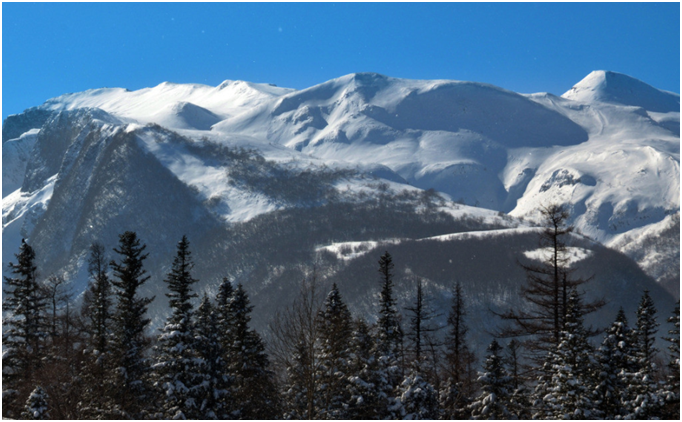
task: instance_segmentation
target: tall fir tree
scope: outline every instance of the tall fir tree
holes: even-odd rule
[[[601,345],[595,353],[596,366],[594,400],[597,405],[598,418],[613,419],[625,416],[623,405],[628,385],[628,373],[632,372],[635,353],[634,347],[631,343],[632,335],[632,330],[628,325],[626,315],[621,307],[615,320],[607,330]]]
[[[334,284],[325,301],[323,307],[318,316],[318,330],[320,334],[319,355],[320,364],[317,370],[318,388],[317,394],[320,399],[317,414],[320,419],[347,419],[346,407],[349,401],[348,378],[350,374],[351,357],[352,321],[350,312],[342,297],[336,284]]]
[[[546,388],[546,395],[540,398],[544,403],[544,413],[534,415],[534,417],[557,419],[589,419],[596,416],[595,405],[592,399],[592,393],[594,389],[593,375],[594,371],[591,359],[592,350],[587,339],[587,333],[583,325],[583,313],[579,294],[573,288],[569,296],[564,329],[560,333],[560,341],[555,350],[549,353],[546,365],[550,367],[551,378]]]
[[[233,382],[230,394],[234,401],[234,412],[232,416],[239,419],[273,419],[280,414],[280,401],[274,381],[274,375],[268,368],[270,363],[262,340],[259,334],[249,327],[250,315],[253,308],[243,287],[240,283],[234,291],[233,299],[229,304],[232,317],[231,329],[233,334],[233,341],[228,351],[228,374],[232,377]]]
[[[111,283],[107,274],[108,264],[106,258],[104,246],[98,243],[93,243],[90,247],[90,255],[88,261],[88,269],[90,277],[89,287],[84,296],[81,314],[86,318],[86,345],[84,359],[81,369],[82,393],[79,409],[79,418],[93,419],[98,417],[104,413],[106,408],[111,408],[110,396],[111,388],[110,379],[106,376],[111,367],[110,349],[112,316],[111,312],[112,302]]]
[[[165,419],[196,419],[203,415],[200,410],[201,400],[198,396],[198,388],[203,381],[199,372],[202,364],[197,351],[193,331],[193,308],[191,299],[197,296],[192,290],[192,285],[198,281],[191,276],[193,265],[188,238],[184,235],[177,245],[177,253],[165,281],[171,293],[165,294],[169,299],[171,313],[160,333],[155,350],[156,357],[154,367],[154,384],[161,394],[161,409]]]
[[[354,322],[351,344],[352,352],[350,373],[348,377],[349,383],[348,387],[350,396],[348,414],[348,419],[377,419],[384,410],[387,397],[384,392],[375,387],[383,382],[379,379],[382,373],[379,369],[374,342],[370,329],[365,320],[359,319]]]
[[[375,386],[380,392],[380,397],[385,400],[385,404],[379,406],[384,409],[379,417],[383,419],[392,415],[392,410],[395,406],[394,390],[401,379],[402,346],[403,334],[400,324],[400,320],[393,294],[393,272],[394,264],[390,254],[386,251],[379,259],[379,269],[381,285],[379,317],[377,323],[377,337],[375,345],[378,362],[378,369],[383,374],[377,378],[381,383]]]
[[[635,372],[629,374],[627,399],[624,404],[628,419],[647,419],[659,416],[664,404],[663,399],[659,394],[658,387],[655,377],[655,366],[654,359],[658,351],[655,345],[655,341],[658,324],[656,317],[657,313],[654,302],[646,289],[642,296],[636,313],[637,319],[633,337],[633,342],[635,350]]]
[[[509,409],[511,394],[511,379],[506,372],[503,362],[502,351],[503,349],[496,340],[493,340],[487,349],[488,354],[484,366],[484,370],[481,374],[478,380],[481,386],[481,393],[468,408],[470,410],[472,419],[509,419],[514,415]]]
[[[32,247],[22,239],[19,253],[15,255],[18,263],[8,262],[8,268],[11,276],[4,276],[3,305],[3,355],[2,359],[3,373],[3,416],[16,418],[22,407],[22,402],[29,393],[36,372],[41,365],[43,342],[47,335],[45,321],[46,304],[37,279],[37,269],[35,265],[35,253]]]
[[[226,373],[226,363],[223,358],[224,353],[220,338],[216,312],[208,297],[205,294],[196,311],[193,330],[196,350],[199,359],[198,372],[200,380],[196,387],[197,411],[199,419],[224,419],[229,416],[227,409],[230,408],[228,392],[229,388],[229,379]]]
[[[119,236],[119,246],[113,250],[120,255],[120,262],[111,261],[110,265],[113,271],[112,283],[116,300],[115,311],[112,321],[112,340],[111,344],[113,364],[111,373],[114,408],[106,410],[110,417],[125,417],[138,419],[147,415],[147,408],[153,397],[152,389],[149,384],[149,362],[145,355],[149,343],[145,335],[145,331],[150,321],[146,316],[147,307],[154,298],[142,298],[138,296],[138,289],[149,279],[143,267],[143,261],[148,257],[144,252],[146,245],[141,245],[135,232],[127,231]]]

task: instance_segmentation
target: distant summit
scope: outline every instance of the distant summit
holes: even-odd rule
[[[592,72],[567,92],[562,95],[563,98],[587,103],[598,102],[629,106],[637,106],[653,112],[663,112],[680,111],[680,95],[657,89],[635,78],[616,72],[599,70]]]

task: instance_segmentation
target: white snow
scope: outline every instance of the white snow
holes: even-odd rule
[[[226,81],[215,88],[207,85],[163,83],[155,87],[132,91],[119,88],[106,88],[68,94],[47,101],[41,108],[65,111],[82,107],[101,108],[127,124],[126,131],[138,134],[140,142],[183,182],[196,188],[200,195],[224,221],[243,221],[282,206],[271,202],[266,196],[230,187],[226,169],[200,159],[162,140],[145,136],[144,123],[155,122],[196,141],[205,138],[221,144],[255,149],[267,159],[295,168],[326,165],[332,168],[354,168],[386,178],[392,190],[434,188],[455,201],[536,220],[538,206],[555,202],[567,203],[576,230],[608,245],[629,233],[634,240],[679,210],[680,175],[679,94],[661,91],[625,74],[595,70],[561,97],[545,93],[521,95],[487,84],[460,81],[399,79],[371,73],[350,74],[301,91],[239,81]],[[11,158],[26,153],[37,133],[33,131],[5,144],[3,154],[3,195],[21,185],[22,160]],[[336,188],[341,192],[376,191],[369,181],[360,179],[338,181]],[[471,207],[447,207],[446,211],[459,215],[465,213],[490,221],[501,218],[494,212]],[[3,218],[14,205],[16,198],[3,201]]]

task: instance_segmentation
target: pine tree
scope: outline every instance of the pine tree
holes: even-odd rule
[[[265,352],[264,345],[259,334],[249,327],[250,315],[253,308],[243,287],[239,284],[233,295],[233,299],[229,305],[232,318],[231,328],[234,340],[228,351],[228,372],[234,381],[230,392],[236,411],[232,416],[241,419],[272,419],[280,414],[279,409],[279,399],[272,372],[268,369],[269,359]]]
[[[144,415],[152,397],[151,390],[148,384],[149,365],[145,355],[148,343],[144,332],[150,321],[145,316],[149,304],[154,298],[138,298],[138,290],[149,278],[143,268],[143,261],[148,257],[144,252],[146,245],[141,245],[136,233],[128,231],[119,236],[119,247],[113,250],[120,255],[120,262],[110,261],[114,276],[112,283],[116,300],[116,307],[112,322],[112,340],[111,344],[113,364],[112,379],[114,408],[108,410],[108,414],[138,419]]]
[[[636,313],[637,317],[636,327],[634,333],[635,360],[636,372],[629,374],[628,392],[625,407],[628,419],[648,419],[654,417],[658,417],[663,405],[663,399],[658,393],[658,388],[654,376],[655,366],[654,357],[658,351],[655,347],[655,338],[658,325],[655,306],[649,292],[645,290],[641,299]]]
[[[595,355],[597,367],[596,372],[596,385],[594,393],[594,399],[597,404],[598,417],[609,419],[625,416],[623,409],[623,404],[628,385],[628,373],[632,372],[635,351],[631,343],[632,331],[629,327],[623,310],[621,307],[614,322],[607,330],[602,343]]]
[[[198,374],[201,381],[196,387],[196,393],[198,409],[197,415],[198,419],[224,419],[228,416],[229,400],[228,394],[229,384],[229,379],[226,373],[226,363],[223,358],[224,352],[220,339],[216,311],[205,294],[196,312],[193,331],[196,351],[200,361],[198,369]]]
[[[560,342],[555,350],[549,353],[547,362],[551,369],[551,379],[546,390],[548,394],[542,397],[547,414],[536,416],[558,419],[587,419],[595,416],[595,403],[591,400],[594,387],[592,375],[594,371],[591,356],[592,351],[587,339],[587,333],[584,328],[582,319],[583,315],[579,294],[573,289],[569,296],[564,330],[560,332]]]
[[[190,300],[197,296],[192,290],[191,286],[198,281],[191,276],[191,271],[194,266],[189,248],[189,242],[184,235],[177,246],[177,253],[172,264],[171,270],[165,280],[170,291],[166,295],[169,299],[171,313],[159,336],[155,350],[156,354],[156,361],[154,368],[155,387],[160,390],[163,398],[161,408],[165,419],[196,419],[201,415],[200,408],[200,400],[197,396],[197,388],[202,381],[199,372],[201,363],[195,345],[194,336],[192,330],[192,315],[193,307]]]
[[[488,354],[484,366],[484,370],[481,374],[478,380],[480,382],[482,392],[469,407],[472,419],[508,419],[512,417],[512,412],[508,409],[509,405],[511,393],[511,379],[505,371],[501,354],[502,348],[496,340],[493,340],[487,350]]]
[[[41,386],[37,386],[30,395],[28,399],[21,415],[21,419],[32,420],[43,420],[50,419],[48,404],[49,397]]]
[[[430,420],[437,419],[440,414],[438,396],[433,386],[424,379],[418,360],[412,364],[410,372],[396,389],[396,397],[399,404],[399,409],[395,412],[399,419],[412,420]]]
[[[2,359],[3,371],[3,415],[10,417],[16,417],[21,408],[20,399],[28,394],[27,388],[33,380],[36,370],[40,367],[43,343],[46,336],[44,314],[46,304],[36,277],[35,255],[34,251],[23,239],[18,254],[14,254],[18,263],[8,262],[8,270],[13,276],[4,276],[6,290],[3,295],[3,355]]]
[[[670,354],[670,360],[668,364],[668,372],[663,390],[659,394],[665,399],[665,406],[663,418],[668,419],[676,420],[680,419],[680,320],[679,299],[672,316],[666,321],[674,326],[668,332],[669,336],[662,338],[671,343],[668,347]]]
[[[348,388],[348,377],[350,373],[350,358],[351,352],[350,347],[352,332],[352,321],[350,312],[343,300],[335,283],[325,301],[323,307],[318,316],[318,329],[320,334],[319,357],[320,364],[317,371],[319,404],[317,415],[323,419],[346,419],[346,406],[350,398]]]

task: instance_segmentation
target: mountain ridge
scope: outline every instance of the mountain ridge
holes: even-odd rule
[[[62,96],[3,122],[3,134],[20,135],[3,141],[31,149],[30,154],[15,154],[17,166],[3,167],[3,262],[10,260],[22,237],[37,242],[39,261],[47,273],[62,272],[79,293],[86,284],[85,254],[90,241],[115,242],[117,231],[137,230],[154,255],[149,269],[162,275],[168,264],[163,261],[184,229],[210,269],[200,273],[205,291],[226,274],[244,284],[267,304],[274,304],[277,289],[292,288],[304,273],[298,268],[316,260],[316,249],[339,242],[381,242],[391,238],[419,239],[461,232],[508,228],[520,240],[526,228],[537,226],[537,208],[552,201],[565,204],[578,231],[635,259],[648,274],[667,284],[678,274],[678,284],[664,286],[679,297],[679,271],[661,271],[680,250],[654,241],[661,233],[670,236],[669,220],[679,213],[679,112],[650,111],[638,106],[580,101],[548,94],[520,94],[477,82],[408,80],[371,73],[349,74],[301,91],[230,80],[216,87],[165,83],[138,91],[96,90]],[[639,286],[655,282],[639,271],[627,283]],[[647,247],[646,253],[630,250],[626,236]],[[446,243],[456,250],[466,236],[451,236]],[[285,243],[284,251],[248,236]],[[341,264],[331,259],[328,279],[333,279]],[[148,293],[163,296],[160,277]],[[259,268],[255,261],[268,258],[276,263]],[[291,254],[291,261],[277,259],[278,254]],[[509,289],[522,282],[516,274]],[[177,207],[163,205],[173,197]],[[136,220],[133,210],[146,216]],[[288,233],[285,225],[298,228]]]

